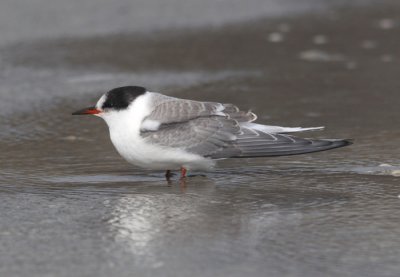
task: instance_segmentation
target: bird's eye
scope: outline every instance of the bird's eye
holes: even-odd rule
[[[115,103],[110,101],[106,101],[108,102],[104,103],[103,108],[107,109],[114,108],[115,107]]]

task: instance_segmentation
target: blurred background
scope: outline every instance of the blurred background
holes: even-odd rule
[[[70,0],[1,0],[0,8],[0,276],[339,276],[399,276],[400,272],[400,188],[399,131],[400,81],[400,3],[395,0],[245,0],[133,0]],[[177,178],[167,184],[162,173],[132,167],[119,157],[110,142],[106,125],[98,118],[71,117],[71,112],[95,103],[102,94],[116,86],[138,85],[176,97],[233,103],[257,113],[260,123],[287,126],[326,126],[326,131],[307,133],[303,136],[327,138],[352,138],[356,143],[350,147],[309,155],[276,158],[222,161],[214,172],[200,172],[202,176],[190,177],[184,185]]]

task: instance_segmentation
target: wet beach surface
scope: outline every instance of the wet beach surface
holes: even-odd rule
[[[33,38],[0,44],[0,127],[0,276],[341,276],[398,276],[400,272],[399,156],[400,52],[400,5],[393,1],[373,2],[369,4],[337,6],[322,9],[252,18],[224,24],[151,31],[69,36],[54,38]],[[326,131],[306,133],[302,136],[355,139],[354,146],[310,155],[263,159],[221,161],[214,172],[191,172],[198,175],[181,182],[177,177],[168,183],[164,180],[163,173],[138,169],[126,163],[113,149],[105,123],[94,117],[71,117],[71,111],[93,104],[102,93],[111,88],[129,84],[140,85],[178,97],[234,103],[254,111],[262,123],[287,126],[327,126]]]

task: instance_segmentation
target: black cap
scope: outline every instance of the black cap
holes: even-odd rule
[[[146,93],[146,88],[138,86],[123,86],[125,87],[121,87],[115,88],[106,93],[106,99],[101,108],[102,109],[110,109],[121,110],[127,108],[137,97]]]

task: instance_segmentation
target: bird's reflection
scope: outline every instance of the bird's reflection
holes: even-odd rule
[[[166,192],[165,188],[159,187],[159,191],[153,187],[151,191],[147,191],[143,194],[133,194],[127,195],[117,200],[112,212],[112,217],[109,221],[110,227],[116,240],[120,242],[138,259],[137,262],[148,264],[150,266],[158,266],[161,262],[158,257],[160,244],[165,244],[164,238],[174,236],[179,231],[185,228],[186,222],[192,218],[198,218],[204,204],[196,193],[185,193],[193,188],[207,194],[207,191],[213,191],[215,187],[212,183],[207,186],[192,186],[188,177],[178,180],[170,180],[167,184],[171,186],[171,190]]]
[[[174,179],[167,184],[165,180],[159,182],[159,186],[149,186],[125,195],[113,202],[109,224],[111,234],[119,245],[132,260],[133,265],[142,268],[158,268],[168,265],[180,266],[184,261],[201,261],[211,263],[220,258],[235,263],[249,257],[257,258],[266,249],[273,247],[286,251],[285,243],[281,244],[281,237],[282,233],[291,238],[295,238],[294,242],[298,241],[296,234],[292,231],[302,224],[304,218],[299,205],[305,207],[307,211],[310,205],[314,206],[326,203],[326,199],[315,201],[321,197],[321,193],[305,195],[302,191],[303,198],[299,198],[299,194],[292,190],[280,190],[259,184],[256,188],[245,186],[240,187],[234,186],[219,187],[206,178],[194,178],[188,177],[184,179]],[[307,230],[313,230],[312,220],[308,225]]]
[[[178,182],[180,191],[181,193],[185,193],[187,188],[187,179],[186,177],[184,178],[180,178]],[[176,182],[170,179],[167,179],[166,181],[168,186],[171,187],[173,187],[175,183]]]

